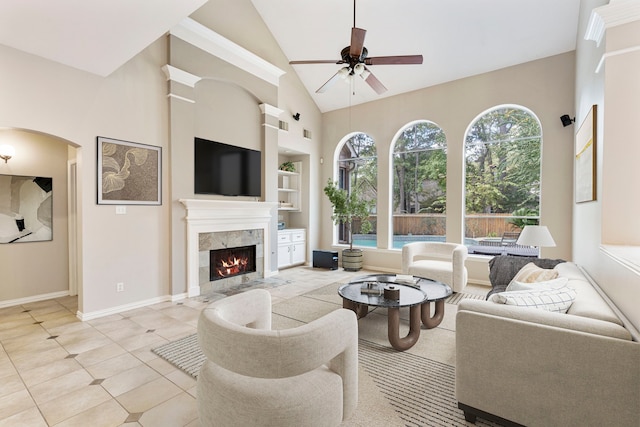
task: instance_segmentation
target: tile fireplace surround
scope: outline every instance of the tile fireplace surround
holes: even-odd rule
[[[187,212],[186,218],[187,226],[187,266],[188,296],[192,297],[208,291],[215,287],[222,289],[240,283],[244,280],[252,280],[256,278],[263,278],[270,265],[270,228],[272,218],[271,211],[277,207],[277,203],[244,201],[180,199]],[[209,250],[249,243],[256,244],[256,272],[243,276],[238,276],[213,282],[209,282]]]

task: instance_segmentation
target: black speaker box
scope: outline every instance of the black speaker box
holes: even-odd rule
[[[338,251],[331,251],[313,250],[313,268],[325,268],[329,269],[334,270],[338,269]]]

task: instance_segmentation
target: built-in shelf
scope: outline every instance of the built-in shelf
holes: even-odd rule
[[[279,204],[278,210],[283,211],[287,211],[300,212],[301,165],[301,162],[293,162],[295,166],[295,172],[291,172],[280,170],[278,170],[278,200]]]

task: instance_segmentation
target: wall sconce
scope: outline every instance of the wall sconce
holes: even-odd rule
[[[4,160],[6,164],[8,162],[7,161],[15,155],[15,149],[10,145],[4,144],[6,145],[0,145],[0,158]]]
[[[299,121],[300,117],[300,113],[298,112],[292,116],[295,119],[293,120]]]
[[[560,117],[560,119],[564,127],[566,127],[570,125],[574,122],[575,122],[575,118],[572,119],[569,115],[565,114]]]

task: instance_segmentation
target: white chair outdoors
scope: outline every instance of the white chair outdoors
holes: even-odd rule
[[[356,316],[353,311],[341,308],[307,324],[287,330],[271,330],[271,294],[263,289],[256,289],[224,298],[211,304],[202,311],[198,324],[199,343],[207,359],[200,370],[197,383],[197,399],[201,426],[336,426],[351,415],[357,406],[358,394],[358,329]]]
[[[413,243],[405,244],[402,249],[402,270],[403,274],[409,274],[442,282],[450,286],[454,292],[462,292],[466,285],[468,276],[465,264],[468,253],[466,246],[460,244],[440,242],[415,242]]]

